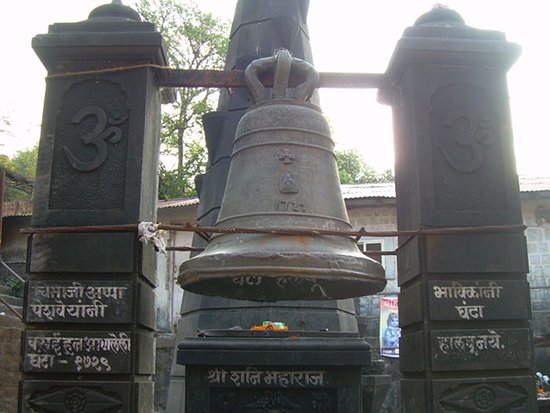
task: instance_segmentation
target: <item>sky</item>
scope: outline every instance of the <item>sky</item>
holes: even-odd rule
[[[548,111],[550,92],[548,77],[548,55],[550,32],[549,20],[550,0],[448,0],[439,2],[458,11],[469,25],[478,28],[505,32],[509,41],[519,44],[523,53],[508,73],[509,91],[518,173],[522,175],[549,176],[550,134],[544,124]],[[84,21],[92,9],[106,2],[101,0],[28,0],[24,1],[4,1],[0,7],[1,14],[4,18],[0,28],[0,36],[4,58],[0,70],[0,116],[7,116],[11,122],[8,133],[0,134],[0,152],[12,156],[16,151],[30,147],[39,140],[46,71],[31,48],[31,37],[47,32],[49,23]],[[315,66],[319,72],[345,72],[384,73],[396,44],[406,27],[411,26],[418,17],[432,8],[435,0],[339,0],[335,2],[327,0],[310,0],[308,23]],[[362,153],[367,163],[380,171],[394,167],[391,108],[378,103],[375,90],[321,89],[321,106],[333,129],[333,137],[339,149],[356,148]],[[200,8],[226,20],[232,20],[236,0],[195,0]],[[130,6],[134,0],[122,0]]]

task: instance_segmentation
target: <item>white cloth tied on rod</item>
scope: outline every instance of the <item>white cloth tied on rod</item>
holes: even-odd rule
[[[145,244],[152,243],[156,251],[166,254],[166,246],[164,238],[161,235],[158,228],[160,226],[151,222],[140,222],[138,225],[138,230],[139,240]]]

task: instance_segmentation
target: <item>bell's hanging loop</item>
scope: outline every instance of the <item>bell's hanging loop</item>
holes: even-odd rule
[[[262,73],[271,70],[274,72],[273,89],[272,95],[273,99],[281,99],[290,98],[287,94],[291,70],[294,70],[305,78],[304,82],[297,86],[295,90],[294,99],[300,101],[308,101],[313,94],[319,83],[319,75],[315,68],[309,63],[303,60],[297,58],[293,58],[288,50],[281,49],[276,52],[274,56],[258,59],[252,62],[245,70],[245,81],[247,85],[255,103],[260,103],[267,100],[265,87],[259,78]]]
[[[317,106],[307,102],[318,86],[319,76],[312,65],[302,60],[293,58],[287,50],[279,50],[274,56],[253,61],[245,71],[245,78],[255,103],[240,119],[236,132],[225,191],[216,225],[220,227],[273,230],[273,234],[237,233],[217,234],[212,237],[204,251],[181,265],[178,279],[182,288],[199,294],[221,296],[237,299],[261,301],[338,299],[368,295],[381,291],[386,283],[382,266],[362,253],[352,238],[340,236],[316,235],[315,229],[348,231],[352,229],[341,193],[333,141],[328,123]],[[272,99],[267,98],[266,89],[258,77],[267,70],[273,73]],[[278,229],[303,230],[301,235],[285,235],[276,233]],[[289,87],[290,79],[306,79],[294,89]]]

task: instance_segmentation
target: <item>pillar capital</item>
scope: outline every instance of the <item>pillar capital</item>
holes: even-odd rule
[[[408,67],[419,65],[425,66],[433,64],[487,66],[508,70],[518,58],[521,52],[521,47],[514,43],[508,42],[504,33],[492,30],[483,30],[468,26],[460,14],[451,9],[437,7],[419,17],[414,24],[406,29],[397,44],[391,59],[386,73],[390,81],[394,83],[398,82]]]
[[[138,13],[130,7],[121,4],[114,3],[102,5],[92,10],[87,20],[71,23],[58,23],[50,25],[48,33],[35,36],[32,40],[32,47],[50,74],[84,70],[99,67],[104,68],[120,66],[123,61],[128,65],[137,63],[161,65],[166,66],[168,62],[161,34],[156,31],[152,23],[142,21]]]

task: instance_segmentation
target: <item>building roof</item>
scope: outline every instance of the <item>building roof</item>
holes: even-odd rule
[[[520,188],[520,192],[535,192],[550,191],[550,177],[530,177],[520,176],[519,179]]]
[[[395,198],[395,187],[393,183],[375,183],[373,184],[345,185],[341,185],[342,193],[345,200],[363,198]],[[520,193],[550,191],[550,177],[532,177],[519,176]]]
[[[3,203],[3,208],[2,212],[3,216],[32,216],[32,203],[27,201],[10,201]]]
[[[345,200],[368,198],[376,199],[383,198],[391,199],[396,197],[394,183],[373,183],[371,184],[341,185],[342,195]],[[550,190],[550,177],[533,177],[519,176],[520,193],[544,192]],[[32,213],[32,206],[30,202],[16,201],[18,202],[4,202],[4,216],[30,216]],[[180,198],[168,200],[161,200],[157,203],[159,209],[184,207],[198,205],[199,201],[198,197],[193,197],[189,198]]]
[[[344,200],[367,198],[395,198],[396,196],[394,183],[372,183],[368,184],[341,185],[341,189]],[[537,192],[550,191],[550,177],[531,177],[519,176],[520,192]],[[200,200],[196,197],[188,198],[174,199],[166,201],[159,201],[159,208],[170,208],[197,205]]]
[[[389,183],[379,183],[367,184],[345,185],[341,185],[341,189],[343,197],[346,201],[347,199],[368,198],[395,198],[395,186],[393,182]]]
[[[192,197],[188,198],[178,198],[167,200],[159,200],[158,203],[158,207],[159,209],[168,208],[172,208],[188,206],[197,205],[199,204],[199,198],[197,197]]]

